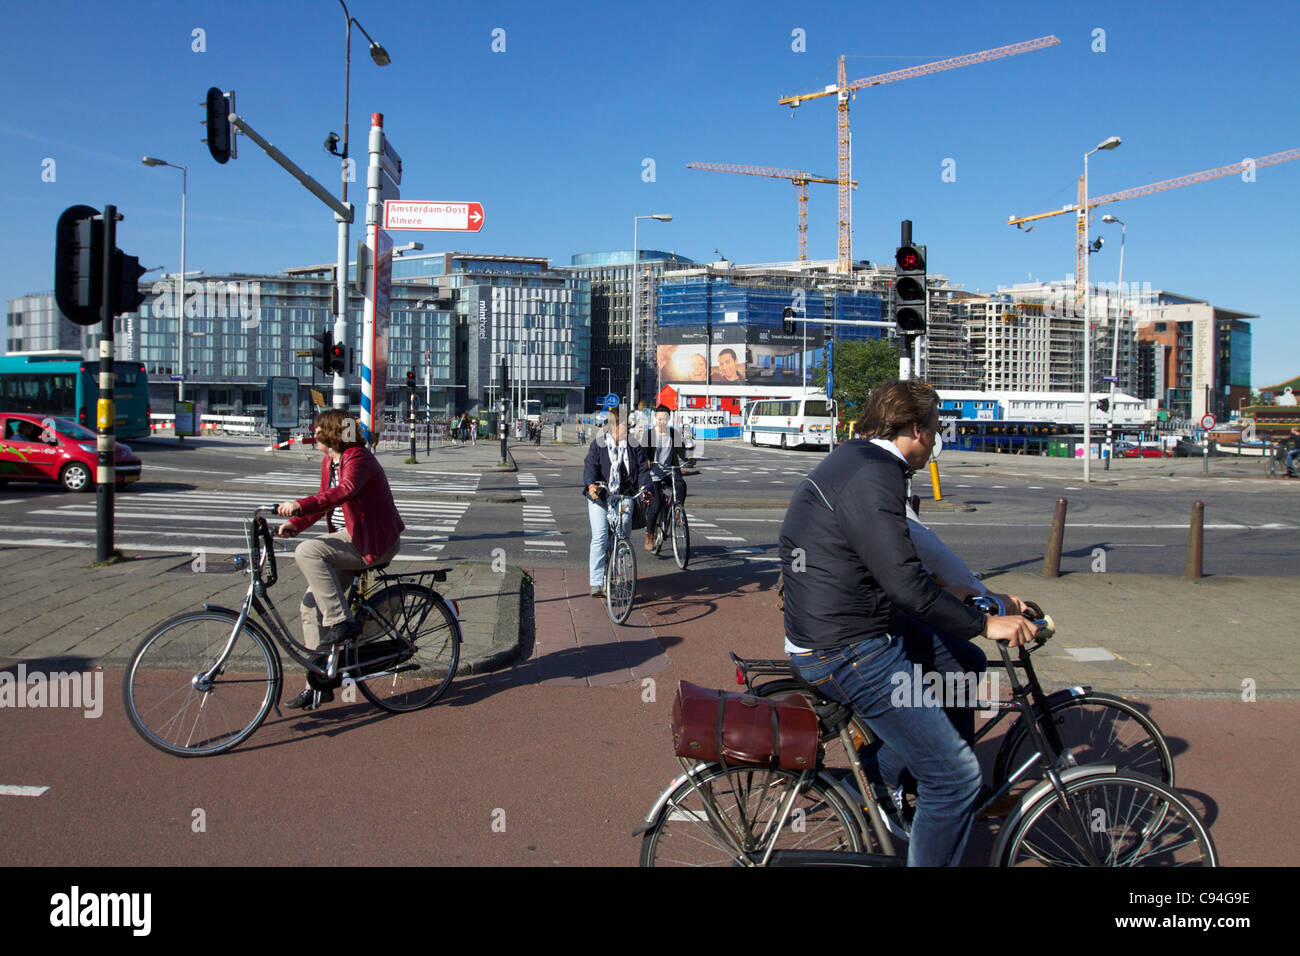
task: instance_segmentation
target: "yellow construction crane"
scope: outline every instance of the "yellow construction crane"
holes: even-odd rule
[[[1090,211],[1097,206],[1215,179],[1285,162],[1300,159],[1300,149],[1293,149],[1254,159],[1232,164],[1087,199],[1088,215],[1083,215],[1083,179],[1081,175],[1078,184],[1078,197],[1075,204],[1066,205],[1057,210],[1029,216],[1008,218],[1007,224],[1020,227],[1025,223],[1068,213],[1075,213],[1077,218],[1076,263],[1076,302],[1081,302],[1083,295],[1084,258],[1087,254]]]
[[[784,179],[789,180],[794,184],[798,207],[798,261],[807,261],[807,229],[808,183],[838,184],[839,180],[822,177],[803,171],[747,165],[691,162],[687,164],[687,168],[728,173]],[[856,189],[858,182],[851,181],[851,188]]]
[[[779,104],[797,108],[804,101],[831,95],[838,97],[838,183],[839,187],[838,256],[838,272],[846,274],[851,271],[852,243],[850,179],[851,175],[851,137],[849,119],[849,101],[858,89],[880,85],[1029,52],[1059,44],[1059,39],[1054,35],[878,75],[849,83],[846,79],[845,56],[839,58],[837,82],[818,92],[787,97],[779,100]]]

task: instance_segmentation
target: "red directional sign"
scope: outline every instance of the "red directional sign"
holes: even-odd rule
[[[453,202],[393,200],[384,202],[384,228],[389,230],[450,231],[480,231],[485,220],[481,204],[476,202]]]

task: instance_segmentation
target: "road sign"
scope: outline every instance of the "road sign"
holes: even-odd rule
[[[600,403],[602,407],[613,408],[618,407],[620,400],[618,395],[614,394],[608,394],[601,399]]]
[[[1217,420],[1213,414],[1206,413],[1200,420],[1200,424],[1201,428],[1208,431],[1214,428],[1217,423]]]
[[[456,231],[480,231],[485,220],[481,204],[476,202],[449,202],[400,200],[384,202],[384,230]]]
[[[169,376],[171,381],[178,382],[183,382],[186,380],[184,375],[173,374]]]
[[[402,160],[385,135],[383,142],[383,151],[380,155],[380,164],[383,169],[396,185],[400,185],[402,177]]]

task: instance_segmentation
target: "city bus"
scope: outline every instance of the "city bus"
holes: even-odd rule
[[[775,445],[783,448],[807,445],[832,447],[836,415],[835,402],[820,394],[812,396],[761,400],[747,404],[742,423],[742,440],[748,439],[751,445]]]
[[[1081,426],[1048,421],[944,419],[940,424],[945,448],[956,450],[1048,455],[1054,442],[1082,437]]]
[[[31,353],[0,356],[0,411],[69,418],[92,430],[97,428],[96,407],[98,388],[99,362],[83,360],[77,353]],[[144,367],[140,362],[114,362],[116,376],[114,389],[115,437],[120,440],[150,436],[148,378]]]

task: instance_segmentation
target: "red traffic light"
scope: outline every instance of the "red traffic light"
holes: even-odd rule
[[[896,255],[896,263],[899,269],[907,271],[925,271],[925,259],[917,247],[905,245],[898,248]]]

